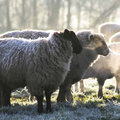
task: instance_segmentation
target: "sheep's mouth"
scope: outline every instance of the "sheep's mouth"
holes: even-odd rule
[[[101,55],[106,56],[109,54],[109,49],[108,48],[103,50],[103,49],[100,48],[96,48],[97,53]]]

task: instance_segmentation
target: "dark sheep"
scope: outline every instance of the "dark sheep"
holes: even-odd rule
[[[12,37],[17,38],[21,38],[32,39],[36,39],[40,37],[48,37],[50,33],[51,32],[46,31],[36,30],[20,30],[22,31],[18,30],[14,30],[16,31],[11,31],[4,33],[0,35],[1,38],[11,38]]]
[[[50,32],[54,32],[53,31],[49,31],[37,30],[33,30],[27,29],[25,30],[18,30],[6,32],[0,35],[0,38],[23,38],[31,40],[35,40],[39,38],[40,37],[41,38],[45,38],[49,36]],[[10,96],[8,92],[8,99],[7,97],[7,93],[5,97],[6,99],[5,101],[3,97],[3,100],[1,100],[1,102],[0,102],[2,106],[2,103],[4,107],[5,104],[5,106],[9,104],[10,104],[9,99]],[[29,101],[30,99],[31,101],[33,97],[34,99],[34,97],[30,95]],[[2,101],[3,101],[5,102],[3,103]]]
[[[10,97],[9,97],[12,90],[21,87],[27,86],[31,94],[37,98],[38,106],[38,112],[41,113],[43,112],[43,96],[45,91],[46,100],[47,104],[46,109],[47,112],[51,112],[51,99],[50,99],[52,92],[54,92],[63,82],[70,68],[71,58],[72,60],[73,52],[77,54],[81,52],[82,48],[78,39],[74,32],[72,31],[64,30],[66,31],[60,33],[56,32],[49,34],[51,35],[47,38],[38,38],[37,40],[33,40],[31,41],[26,39],[18,38],[5,38],[0,40],[0,93],[0,99],[1,105],[5,105],[5,106],[10,104]],[[4,102],[6,103],[1,103]]]

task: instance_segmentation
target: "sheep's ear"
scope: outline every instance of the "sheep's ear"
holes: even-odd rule
[[[65,29],[63,35],[65,38],[69,38],[70,31],[67,29]]]
[[[70,35],[74,37],[75,36],[77,35],[72,31],[70,31]]]
[[[88,37],[88,41],[89,39],[90,41],[94,39],[94,35],[92,34],[91,33]]]

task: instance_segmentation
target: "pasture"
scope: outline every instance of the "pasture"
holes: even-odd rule
[[[74,87],[72,88],[73,90],[74,102],[72,103],[68,103],[60,104],[62,103],[57,104],[56,101],[56,99],[58,91],[54,92],[52,96],[52,101],[53,113],[50,113],[46,114],[46,113],[38,115],[36,107],[37,107],[37,102],[35,101],[32,102],[28,100],[28,96],[26,95],[21,96],[21,95],[20,91],[19,91],[12,93],[11,101],[12,105],[11,107],[6,107],[0,108],[0,120],[119,120],[120,116],[120,95],[114,93],[115,85],[115,80],[114,78],[112,79],[106,80],[105,83],[103,91],[104,91],[104,98],[101,99],[97,98],[98,85],[96,80],[94,79],[89,79],[84,80],[85,90],[84,94],[80,92],[76,93],[74,91]],[[44,105],[45,107],[45,102]]]
[[[7,36],[1,36],[0,47],[0,120],[120,120],[120,94],[115,93],[115,89],[116,83],[114,78],[106,80],[103,88],[103,98],[98,98],[98,85],[97,80],[92,78],[84,80],[84,87],[85,85],[84,93],[74,91],[74,84],[72,88],[73,101],[73,103],[68,102],[62,103],[57,103],[58,92],[63,94],[59,94],[60,98],[59,101],[65,100],[64,97],[70,98],[69,91],[70,85],[81,79],[84,73],[90,65],[93,65],[92,62],[95,63],[98,55],[102,55],[106,56],[109,50],[108,50],[106,45],[113,42],[120,42],[120,33],[118,36],[114,36],[115,32],[120,32],[120,0],[101,1],[103,0],[27,0],[0,0],[0,35],[3,35],[8,32],[14,31],[16,32],[8,35],[8,37],[16,37],[16,42],[8,44],[6,42]],[[69,59],[65,59],[65,53],[67,58],[67,53],[74,51],[79,52],[76,47],[78,44],[73,41],[72,38],[78,38],[71,36],[75,33],[70,34],[64,34],[64,37],[69,35],[69,39],[71,40],[73,45],[69,52],[65,52],[69,47],[69,46],[65,48],[62,41],[53,47],[51,45],[47,47],[37,45],[36,39],[42,37],[47,37],[49,33],[51,31],[64,31],[65,29],[69,29],[69,33],[71,30],[77,33],[82,30],[83,32],[80,36],[81,41],[80,42],[84,50],[81,54],[79,59],[75,59],[75,68],[71,74],[68,80],[66,76],[67,83],[61,87],[60,92],[58,90],[52,94],[51,101],[52,99],[52,106],[53,112],[49,113],[37,114],[43,111],[41,105],[43,101],[44,105],[44,111],[52,111],[51,110],[50,101],[51,91],[53,92],[52,88],[57,88],[62,83],[64,78],[63,74],[68,72],[70,66],[71,60],[71,55],[69,55]],[[101,77],[99,84],[102,88],[101,84],[104,82],[104,76],[106,79],[112,76],[118,78],[118,86],[120,86],[119,77],[120,70],[119,69],[120,62],[119,54],[115,54],[119,51],[119,43],[114,43],[118,45],[113,45],[113,47],[116,51],[112,51],[112,47],[110,57],[106,57],[96,68],[100,66],[98,71],[95,73],[100,73],[99,78]],[[22,37],[23,38],[35,40],[35,48],[31,43],[31,46],[28,45],[28,50],[23,44],[19,43],[17,44],[18,39]],[[29,99],[29,93],[23,89],[18,89],[11,94],[11,91],[19,87],[25,86],[26,84],[30,91],[30,92],[37,97],[37,100],[31,101]],[[102,38],[100,39],[93,37],[97,35],[91,33],[103,33],[106,43],[104,43]],[[46,30],[48,33],[44,33],[35,35],[34,33],[36,31]],[[49,48],[56,48],[52,53],[54,53],[52,59],[53,62],[50,62],[51,58],[51,54]],[[43,99],[43,87],[45,92],[47,100]],[[26,30],[33,30],[34,32],[30,32],[27,37]],[[57,53],[60,47],[65,51]],[[60,73],[61,78],[56,74],[60,69],[61,75]],[[47,83],[43,84],[44,81],[36,81],[41,79],[42,80],[46,80]],[[23,31],[21,36],[17,35],[21,31]],[[91,31],[84,35],[84,31]],[[53,67],[56,68],[56,66],[61,66],[57,69],[53,69]],[[66,60],[61,62],[61,57]],[[12,105],[8,107],[4,106],[10,105],[10,101]],[[47,110],[45,110],[46,102],[47,104]],[[39,47],[41,52],[38,53]],[[52,74],[55,77],[51,78]],[[55,43],[57,43],[57,39],[56,39]],[[40,73],[46,73],[43,75]],[[76,74],[76,73],[78,73],[78,78]],[[50,85],[54,83],[54,86]],[[70,101],[72,98],[67,100]],[[55,58],[60,58],[56,60]],[[66,69],[61,69],[64,67]],[[60,79],[58,83],[58,78]],[[47,38],[44,39],[47,41]],[[6,48],[4,45],[6,44]],[[43,50],[46,52],[42,52]],[[40,63],[37,61],[41,61]],[[26,80],[26,76],[28,77]],[[66,95],[66,91],[68,92]],[[42,77],[39,76],[46,76]]]

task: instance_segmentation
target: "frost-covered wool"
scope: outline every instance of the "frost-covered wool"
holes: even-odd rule
[[[25,38],[30,40],[34,40],[40,37],[44,38],[42,37],[48,37],[50,33],[50,32],[54,32],[52,31],[48,31],[36,30],[32,30],[26,29],[28,30],[23,30],[19,31],[21,30],[10,31],[0,35],[0,38],[12,38],[10,37],[19,38]],[[7,97],[7,93],[5,89],[6,96],[6,100],[4,98],[3,92],[2,94],[1,92],[2,96],[1,94],[2,97],[0,98],[4,100],[2,100],[1,100],[2,102],[1,101],[0,103],[1,103],[0,107],[2,105],[8,106],[6,105],[10,105],[10,99],[9,101],[10,94],[9,96],[10,91],[8,91],[8,99]],[[4,103],[3,101],[5,101]]]
[[[38,103],[38,112],[43,112],[42,99],[44,89],[45,91],[48,102],[47,109],[49,111],[51,110],[50,103],[50,99],[51,93],[57,89],[60,84],[64,81],[66,75],[69,70],[70,65],[73,54],[74,53],[80,53],[81,49],[81,46],[75,34],[71,31],[66,30],[62,33],[54,32],[54,33],[49,36],[51,37],[39,39],[31,41],[30,40],[14,38],[6,39],[8,38],[2,39],[0,41],[0,88],[6,88],[7,92],[7,89],[12,90],[19,87],[23,87],[26,85],[32,95],[36,96]]]
[[[110,43],[115,42],[120,42],[120,32],[115,33],[112,37],[111,37],[109,41]]]
[[[71,85],[79,81],[82,77],[82,76],[86,70],[93,61],[95,61],[98,56],[98,55],[102,55],[106,56],[109,52],[109,50],[104,40],[104,39],[103,35],[95,33],[93,33],[90,31],[81,31],[77,33],[77,36],[83,48],[82,52],[78,55],[77,56],[75,55],[73,56],[70,69],[69,73],[68,73],[66,78],[64,82],[60,87],[59,94],[57,100],[58,102],[63,101],[67,100],[66,99],[66,97],[68,101],[72,101],[71,89]]]
[[[20,31],[18,30],[14,30],[16,31],[11,31],[4,33],[0,35],[0,38],[7,38],[11,37],[20,38],[33,39],[37,39],[39,37],[48,37],[50,33],[50,30],[48,33],[48,31],[34,30],[24,30]]]
[[[101,24],[99,28],[99,32],[103,34],[104,34],[106,42],[108,43],[111,36],[116,33],[119,32],[120,32],[120,24],[112,23],[103,23],[105,24]]]
[[[100,57],[97,62],[92,65],[92,66],[88,68],[84,74],[83,79],[92,78],[90,77],[97,78],[98,84],[99,84],[98,97],[103,97],[103,86],[106,79],[111,79],[109,78],[115,77],[116,79],[116,91],[119,92],[120,92],[120,54],[116,48],[116,46],[119,50],[120,52],[120,42],[116,42],[118,43],[111,43],[108,47],[112,50],[109,55],[105,56],[107,57],[100,56]]]

